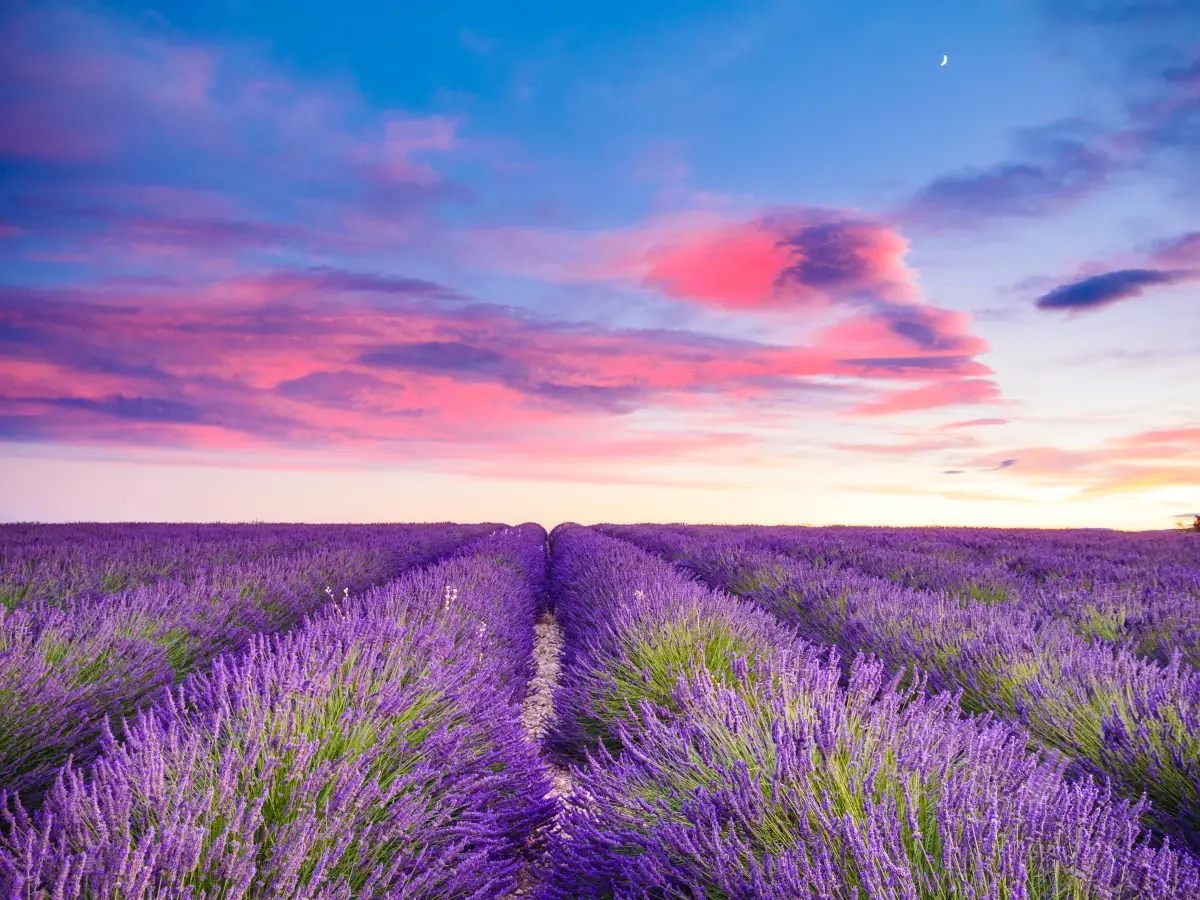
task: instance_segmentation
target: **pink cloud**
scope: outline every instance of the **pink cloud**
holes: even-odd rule
[[[884,225],[830,210],[784,210],[742,218],[718,211],[694,210],[652,216],[632,226],[582,234],[545,229],[500,228],[476,231],[464,236],[463,254],[472,261],[513,274],[561,282],[619,280],[658,290],[672,298],[731,309],[825,306],[837,302],[860,302],[872,298],[894,303],[912,303],[919,295],[913,274],[902,262],[908,242]]]
[[[379,149],[380,173],[389,180],[422,184],[431,184],[439,180],[439,174],[428,164],[412,162],[411,157],[414,153],[427,150],[448,151],[455,148],[459,143],[455,133],[458,126],[458,121],[442,117],[418,118],[399,116],[386,120],[382,145]]]
[[[1001,398],[1000,390],[993,382],[980,379],[955,379],[926,385],[906,390],[889,392],[870,402],[858,406],[853,412],[861,416],[889,415],[961,404],[985,404],[999,402]]]
[[[1003,418],[980,418],[976,419],[948,423],[938,427],[939,431],[990,426],[996,426],[1008,424],[1008,420]]]
[[[1013,460],[1013,472],[1019,477],[1046,484],[1075,486],[1083,496],[1105,496],[1164,487],[1191,487],[1200,482],[1200,428],[1190,426],[1146,431],[1115,438],[1090,448],[1069,448],[1038,446],[1009,449],[976,459],[976,465],[999,468],[1005,459]]]
[[[720,231],[695,233],[683,236],[679,241],[658,246],[645,251],[640,260],[626,262],[631,272],[636,274],[643,285],[655,288],[672,297],[736,308],[765,306],[774,302],[779,276],[792,258],[789,250],[781,245],[778,236],[756,224],[736,225]]]
[[[1161,242],[1156,246],[1152,258],[1156,264],[1168,266],[1177,266],[1200,265],[1200,232],[1190,232],[1169,240]]]
[[[603,446],[615,454],[637,451],[642,462],[686,439],[677,434],[635,439],[621,416],[636,410],[669,410],[693,420],[729,413],[711,447],[742,446],[758,422],[772,424],[775,411],[803,402],[837,405],[885,384],[911,382],[911,374],[887,368],[848,375],[836,354],[856,351],[854,346],[783,347],[673,332],[569,326],[466,300],[446,288],[422,280],[314,269],[227,278],[202,286],[130,279],[58,294],[10,290],[0,297],[0,323],[27,336],[21,343],[4,345],[6,377],[0,384],[0,415],[26,429],[25,439],[219,446],[225,433],[231,447],[339,447],[368,456],[414,445],[439,446],[442,454],[476,458],[481,447],[586,445],[604,430]],[[949,379],[858,406],[862,415],[993,400],[985,382],[963,378],[951,368],[922,375]],[[813,377],[846,379],[843,398],[810,381]]]
[[[911,441],[898,444],[866,444],[844,443],[835,445],[835,449],[867,454],[886,456],[909,456],[915,454],[979,447],[980,443],[976,439],[959,437],[951,439],[927,439]]]

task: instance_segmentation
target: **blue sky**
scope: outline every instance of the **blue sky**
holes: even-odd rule
[[[1200,347],[1200,7],[1181,1],[1030,0],[978,3],[855,3],[375,4],[351,2],[10,4],[0,11],[0,200],[0,517],[11,519],[478,519],[936,523],[1162,527],[1176,508],[1200,506],[1200,402],[1194,397]]]

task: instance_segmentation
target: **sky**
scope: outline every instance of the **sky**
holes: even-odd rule
[[[865,0],[384,3],[380,0],[212,0],[53,4],[0,0],[0,521],[576,521],[1171,528],[1171,516],[1200,510],[1200,5],[1192,0],[929,0]]]

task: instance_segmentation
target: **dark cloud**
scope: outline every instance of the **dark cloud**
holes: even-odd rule
[[[899,357],[850,358],[838,361],[846,364],[871,368],[884,368],[896,371],[911,369],[931,371],[954,372],[960,370],[974,361],[972,357],[961,355],[957,356]]]
[[[109,357],[93,356],[85,358],[77,358],[71,361],[74,369],[81,373],[107,374],[163,382],[175,381],[174,377],[154,364],[132,364],[122,360]]]
[[[254,308],[232,312],[226,318],[180,322],[177,327],[181,333],[200,335],[237,335],[267,337],[275,336],[282,337],[319,336],[326,333],[328,327],[320,319],[288,303],[270,303]]]
[[[964,474],[966,470],[944,470],[942,474],[951,475]]]
[[[298,378],[282,382],[275,387],[276,392],[291,399],[323,405],[338,406],[354,403],[366,389],[385,387],[395,391],[395,385],[386,383],[367,374],[342,370],[313,372]]]
[[[65,397],[52,399],[45,402],[62,407],[84,409],[127,420],[162,423],[192,424],[201,422],[206,418],[202,412],[190,404],[162,399],[116,395],[102,400]]]
[[[896,333],[908,339],[919,346],[929,348],[935,347],[939,339],[936,331],[924,323],[907,319],[892,322],[890,327]]]
[[[1002,460],[998,466],[994,467],[993,471],[994,470],[1000,470],[1008,468],[1013,466],[1019,461],[1014,458],[1012,459],[1008,459]]]
[[[806,227],[780,244],[795,248],[801,261],[782,270],[778,278],[781,283],[792,282],[816,288],[831,289],[862,282],[872,271],[872,261],[863,253],[874,245],[872,231],[864,232],[857,222],[829,222]]]
[[[589,407],[599,409],[612,413],[621,413],[630,411],[636,406],[636,402],[646,396],[647,392],[635,386],[577,385],[567,385],[548,382],[540,382],[523,390],[526,395],[556,404],[564,404],[573,408]]]
[[[40,417],[28,415],[10,415],[0,414],[0,440],[7,441],[31,441],[43,438],[46,434],[46,421]]]
[[[1194,277],[1194,273],[1148,269],[1124,269],[1082,279],[1056,288],[1037,299],[1036,306],[1041,309],[1061,309],[1074,310],[1095,308],[1139,296],[1146,287],[1178,283]]]
[[[460,299],[461,295],[449,288],[423,279],[391,276],[357,272],[329,267],[313,267],[288,270],[278,270],[270,276],[272,281],[283,283],[295,282],[306,287],[334,291],[369,292],[452,299]]]
[[[940,326],[947,325],[947,320],[942,311],[931,307],[923,307],[911,304],[878,302],[873,305],[875,314],[887,321],[890,330],[921,350],[930,351],[950,351],[963,348],[971,339],[971,335],[948,333]]]
[[[496,351],[456,342],[419,342],[417,343],[391,345],[363,353],[358,358],[358,363],[377,367],[416,371],[425,373],[495,381],[505,384],[525,381],[526,369],[522,364]]]

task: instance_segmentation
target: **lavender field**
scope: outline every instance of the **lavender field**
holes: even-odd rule
[[[428,525],[0,525],[0,896],[10,898],[222,898],[346,898],[810,900],[1200,900],[1200,536],[1182,533],[651,525],[591,526]]]

